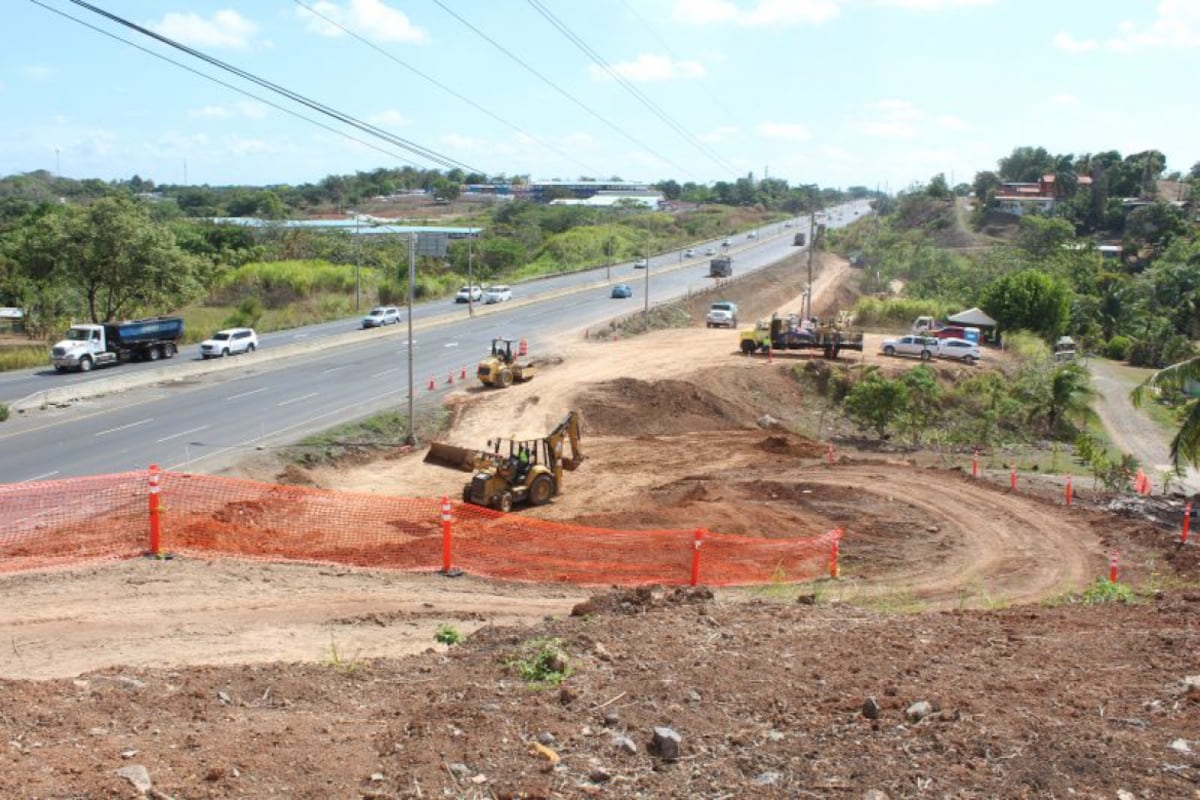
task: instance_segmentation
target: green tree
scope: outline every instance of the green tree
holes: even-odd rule
[[[935,371],[928,366],[922,365],[907,371],[899,380],[905,395],[903,404],[896,412],[898,427],[909,435],[913,447],[919,446],[923,434],[932,425],[936,423],[941,411],[942,391],[937,381]]]
[[[945,199],[950,198],[952,194],[944,174],[938,173],[932,177],[925,189],[925,193],[928,197],[936,199]]]
[[[1024,146],[1015,148],[1010,155],[1000,159],[998,164],[1000,177],[1004,180],[1018,182],[1035,182],[1044,174],[1054,171],[1059,161],[1042,147],[1034,147]]]
[[[1091,385],[1089,371],[1077,364],[1066,364],[1057,367],[1051,372],[1048,389],[1041,404],[1035,407],[1033,413],[1044,419],[1046,432],[1052,436],[1072,436],[1076,432],[1073,426],[1096,418],[1090,404],[1096,395]]]
[[[1188,388],[1200,383],[1200,357],[1194,357],[1158,371],[1133,390],[1131,397],[1135,406],[1141,406],[1148,396],[1161,394],[1182,395]],[[1169,453],[1177,470],[1183,461],[1200,468],[1200,398],[1193,397],[1184,403],[1182,420],[1179,430],[1171,442]]]
[[[1062,334],[1066,329],[1069,320],[1070,306],[1070,293],[1066,286],[1059,280],[1034,269],[1027,269],[1003,276],[984,288],[981,299],[981,307],[998,322],[1002,331],[1022,329],[1033,331],[1049,340]]]
[[[1059,255],[1063,247],[1074,241],[1074,227],[1064,219],[1047,218],[1030,215],[1025,215],[1020,220],[1017,244],[1035,260],[1040,260]]]
[[[886,379],[876,375],[872,375],[856,384],[847,395],[843,407],[845,414],[861,429],[873,431],[878,437],[883,438],[887,428],[905,408],[907,393],[905,387],[897,381]]]

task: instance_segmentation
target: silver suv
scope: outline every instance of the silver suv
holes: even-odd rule
[[[738,309],[735,303],[727,301],[720,301],[712,304],[706,316],[706,326],[710,328],[715,327],[726,327],[733,328],[737,326],[737,317]]]

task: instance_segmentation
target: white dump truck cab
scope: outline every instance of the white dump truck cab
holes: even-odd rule
[[[116,361],[116,354],[107,350],[105,332],[103,325],[87,324],[72,325],[66,332],[66,338],[55,344],[52,350],[51,361],[56,370],[63,371],[75,369],[88,372],[92,367]]]

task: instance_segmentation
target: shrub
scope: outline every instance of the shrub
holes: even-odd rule
[[[462,641],[464,637],[452,626],[448,624],[442,624],[437,627],[434,636],[436,642],[448,645],[453,645]]]
[[[249,296],[242,301],[235,312],[225,319],[223,325],[227,327],[257,327],[263,315],[264,311],[261,301],[255,296]]]
[[[510,667],[514,668],[522,679],[535,688],[558,685],[572,673],[572,669],[562,648],[562,642],[559,638],[539,637],[524,644],[518,653],[510,658],[507,663]]]
[[[7,421],[9,414],[9,409],[7,405],[8,404],[0,403],[0,422]]]
[[[1104,354],[1107,358],[1120,361],[1124,361],[1128,358],[1131,342],[1129,338],[1122,335],[1114,335],[1105,345],[1104,350]]]
[[[867,326],[910,325],[918,316],[933,316],[941,319],[947,311],[946,304],[933,300],[921,300],[901,298],[884,299],[865,297],[858,300],[852,312],[857,325]]]

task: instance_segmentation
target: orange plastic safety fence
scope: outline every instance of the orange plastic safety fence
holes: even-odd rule
[[[430,572],[442,568],[443,544],[439,499],[416,499],[338,492],[202,475],[162,472],[161,545],[163,552],[315,562]],[[453,503],[452,564],[467,573],[506,580],[604,585],[685,584],[690,581],[696,545],[694,531],[666,530],[626,531],[593,528],[497,512],[467,504]],[[128,557],[146,551],[149,526],[147,472],[0,487],[0,571],[25,570],[111,557]],[[767,539],[705,533],[699,547],[699,582],[710,586],[804,580],[823,573],[833,540],[830,535],[800,539]]]

